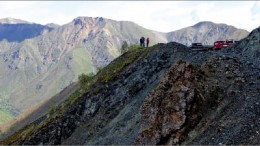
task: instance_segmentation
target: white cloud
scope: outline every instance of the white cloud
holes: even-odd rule
[[[255,2],[251,9],[251,13],[252,17],[251,20],[253,24],[251,24],[253,25],[248,27],[255,28],[253,27],[257,25],[260,26],[260,2],[258,1],[259,2]]]
[[[212,21],[218,23],[225,23],[240,28],[246,29],[249,31],[259,26],[260,14],[260,1],[183,1],[44,1],[0,1],[0,17],[11,17],[15,18],[43,24],[50,23],[64,24],[79,16],[90,16],[95,17],[99,16],[116,20],[121,20],[132,21],[146,28],[164,32],[172,31],[193,25],[201,21]]]
[[[237,2],[221,2],[212,3],[207,6],[199,5],[194,8],[194,12],[197,19],[199,21],[207,20],[212,21],[218,23],[225,23],[227,24],[237,26],[235,27],[246,29],[250,31],[257,26],[252,20],[253,15],[252,17],[250,10],[253,5],[254,2],[239,2],[235,1]]]
[[[3,8],[11,10],[14,10],[18,8],[27,8],[32,6],[36,4],[38,2],[34,1],[1,1],[0,3],[0,7]]]

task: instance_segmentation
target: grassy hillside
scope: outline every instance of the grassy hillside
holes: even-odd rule
[[[94,68],[91,62],[91,56],[87,50],[83,48],[76,48],[72,53],[74,59],[73,59],[72,63],[72,67],[75,72],[75,76],[77,77],[80,73],[86,73],[86,74],[90,73],[94,71]],[[73,79],[76,80],[76,79],[77,78]]]
[[[1,124],[5,122],[14,118],[15,117],[11,114],[1,109],[0,110],[0,124]]]

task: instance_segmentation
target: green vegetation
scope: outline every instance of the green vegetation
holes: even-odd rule
[[[133,45],[129,46],[126,41],[124,41],[122,46],[121,49],[121,54],[123,54],[127,52],[128,51],[134,50],[145,49],[141,46],[137,45]]]
[[[76,100],[80,95],[80,93],[81,93],[83,88],[81,86],[81,89],[74,92],[73,92],[65,102],[66,103],[67,103],[71,104],[75,102]]]
[[[48,113],[52,114],[53,113],[57,110],[57,105],[53,104],[55,105],[50,106],[52,107],[48,110]]]
[[[136,45],[132,45],[127,49],[130,50],[137,50],[144,49],[142,46]]]
[[[79,74],[80,73],[92,73],[94,69],[93,70],[93,66],[91,62],[91,57],[89,53],[87,52],[85,48],[77,48],[73,50],[72,55],[73,59],[72,61],[72,65],[71,65],[73,69],[71,70],[75,71],[76,78]],[[85,55],[82,55],[83,54]]]
[[[99,72],[105,67],[99,66],[101,67],[97,67],[98,72]]]
[[[95,73],[90,73],[86,75],[87,74],[82,73],[84,74],[79,75],[78,80],[79,80],[80,88],[83,89],[87,88],[90,84],[93,78],[94,74]],[[85,91],[80,91],[83,92]]]
[[[5,122],[14,118],[15,117],[11,114],[1,109],[0,110],[0,124],[1,124]]]
[[[126,41],[123,41],[123,44],[121,48],[121,54],[125,53],[125,51],[126,53],[128,49],[128,45]]]

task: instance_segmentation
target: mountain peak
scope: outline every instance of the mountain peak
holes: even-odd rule
[[[7,17],[7,18],[0,19],[0,24],[32,24],[30,22],[18,19],[14,19],[14,18]]]
[[[211,24],[209,25],[216,24],[210,21],[200,21],[202,22],[198,22],[198,23],[193,26],[196,26],[207,25]]]
[[[192,26],[192,27],[197,28],[205,27],[220,26],[231,26],[223,23],[215,23],[211,21],[202,21],[200,22],[199,22]]]
[[[76,22],[80,21],[84,22],[93,21],[102,21],[106,19],[102,17],[86,17],[80,16],[78,17],[72,20],[74,21],[72,22]]]
[[[72,23],[75,25],[79,25],[83,26],[83,25],[87,24],[95,26],[104,26],[104,25],[106,21],[105,21],[106,19],[102,17],[78,17],[74,19],[73,19]]]
[[[231,27],[236,28],[234,26],[225,24],[223,23],[216,23],[209,21],[203,21],[199,22],[196,24],[191,27],[197,28],[204,27],[221,26],[226,27]]]
[[[49,23],[45,25],[51,28],[55,28],[60,26],[60,25],[53,23]]]

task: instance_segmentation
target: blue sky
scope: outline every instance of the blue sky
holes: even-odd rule
[[[54,23],[62,25],[67,23],[79,16],[102,17],[113,19],[115,20],[132,21],[146,28],[163,32],[167,32],[176,30],[193,25],[201,21],[211,21],[217,23],[223,23],[227,24],[250,31],[255,28],[260,26],[260,1],[0,1],[0,18],[4,18],[8,17],[20,19],[41,24]]]

